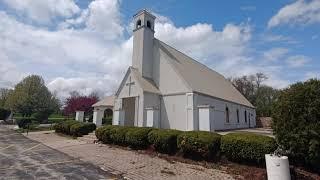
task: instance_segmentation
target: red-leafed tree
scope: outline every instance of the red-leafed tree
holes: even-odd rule
[[[98,101],[99,100],[97,95],[94,94],[87,96],[80,95],[79,93],[75,92],[71,92],[70,95],[70,97],[66,99],[65,104],[64,110],[63,111],[65,115],[70,116],[68,115],[72,115],[77,111],[84,111],[87,113],[92,111],[93,110],[92,105]]]

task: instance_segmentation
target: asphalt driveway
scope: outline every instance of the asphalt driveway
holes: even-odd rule
[[[84,162],[42,144],[36,141],[31,140],[16,132],[0,126],[0,179],[6,180],[15,179],[25,179],[23,180],[32,179],[80,179],[78,180],[88,179],[92,180],[99,179],[117,179],[113,175],[90,163]]]

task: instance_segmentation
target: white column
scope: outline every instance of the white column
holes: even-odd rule
[[[150,108],[146,108],[147,120],[146,126],[148,127],[152,127],[159,128],[159,111],[158,109]]]
[[[209,105],[200,105],[202,106],[198,106],[199,112],[199,130],[204,131],[214,131],[213,112],[213,107]]]
[[[198,128],[198,127],[195,121],[194,114],[194,101],[193,103],[194,99],[193,98],[194,94],[192,93],[186,93],[187,102],[186,107],[186,113],[187,121],[186,130],[188,131],[197,130]]]
[[[99,109],[95,109],[94,111],[93,118],[93,123],[96,124],[97,127],[100,127],[102,124],[102,120],[104,113],[104,111]]]
[[[113,116],[112,124],[115,125],[124,125],[124,111],[122,110],[115,110]]]
[[[78,121],[83,122],[84,116],[84,111],[76,111],[76,115],[75,120]]]

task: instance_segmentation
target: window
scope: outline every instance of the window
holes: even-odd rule
[[[229,117],[229,110],[227,106],[226,109],[226,122],[229,123],[230,122]]]
[[[141,25],[141,20],[139,19],[136,24],[136,28],[139,28]]]
[[[151,26],[151,22],[149,21],[147,21],[147,27],[151,29],[152,29]]]
[[[237,123],[239,123],[239,109],[237,109],[236,113],[237,111]]]
[[[245,119],[245,123],[247,123],[247,111],[244,112]]]

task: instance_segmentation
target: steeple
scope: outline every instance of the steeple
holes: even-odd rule
[[[154,30],[154,26],[155,18],[157,18],[144,9],[145,10],[140,10],[138,13],[133,16],[134,20],[133,41],[133,49],[132,66],[137,69],[140,72],[143,77],[151,78],[152,80],[153,60],[153,50]]]

